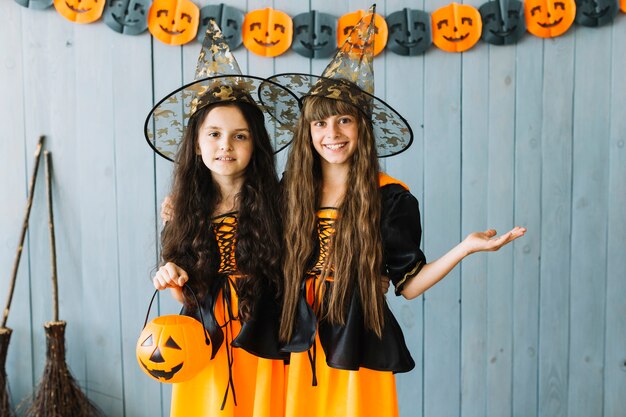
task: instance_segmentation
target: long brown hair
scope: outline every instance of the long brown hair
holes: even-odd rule
[[[347,102],[313,96],[306,98],[287,162],[284,180],[284,208],[286,212],[284,227],[285,238],[283,271],[285,279],[280,338],[285,342],[291,339],[295,318],[296,305],[300,296],[301,284],[314,253],[317,236],[316,225],[316,211],[320,202],[322,179],[320,157],[314,149],[311,141],[310,122],[336,115],[353,115],[358,121],[358,144],[351,161],[347,190],[339,209],[333,237],[323,275],[327,276],[331,264],[334,271],[327,312],[320,312],[335,324],[344,324],[346,311],[353,290],[358,290],[364,313],[364,323],[367,329],[374,331],[379,337],[382,333],[384,300],[380,282],[382,270],[382,245],[380,231],[380,194],[378,182],[379,168],[371,122],[360,110]]]
[[[177,155],[171,195],[174,210],[172,219],[168,222],[161,236],[163,262],[171,261],[186,270],[189,276],[189,284],[201,297],[222,283],[216,277],[220,261],[219,254],[211,226],[211,218],[222,196],[209,171],[196,151],[196,143],[200,126],[210,111],[219,106],[233,106],[241,111],[249,127],[254,144],[251,160],[246,168],[244,184],[236,197],[239,209],[235,256],[239,272],[252,278],[247,280],[237,280],[240,312],[245,320],[253,307],[253,300],[263,286],[271,285],[278,295],[281,291],[282,285],[280,256],[281,252],[281,226],[278,213],[279,186],[275,168],[275,160],[269,137],[265,128],[263,114],[259,108],[251,104],[236,101],[216,103],[199,110],[190,119]]]

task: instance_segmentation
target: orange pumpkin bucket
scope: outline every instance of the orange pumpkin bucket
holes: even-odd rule
[[[197,375],[208,363],[211,357],[210,342],[205,327],[200,307],[197,299],[190,287],[184,286],[191,292],[198,308],[202,324],[190,316],[178,315],[170,315],[157,317],[148,323],[148,318],[151,307],[158,290],[156,290],[151,299],[143,329],[136,344],[136,355],[140,368],[153,379],[165,383],[176,383],[188,381]]]

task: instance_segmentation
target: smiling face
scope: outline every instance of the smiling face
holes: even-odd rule
[[[244,18],[243,12],[233,7],[224,4],[204,6],[200,10],[200,24],[198,29],[197,38],[199,42],[203,41],[210,19],[214,19],[221,31],[224,39],[231,51],[242,45],[242,38],[241,31]]]
[[[358,122],[355,116],[351,115],[333,115],[321,120],[314,120],[310,122],[310,128],[312,143],[314,148],[321,158],[322,167],[332,165],[337,166],[337,165],[349,167],[352,157],[356,151],[358,139]]]
[[[92,23],[100,18],[104,10],[106,4],[106,0],[54,0],[54,6],[58,13],[70,21],[81,24]]]
[[[244,46],[252,52],[260,56],[273,57],[277,56],[285,52],[290,46],[292,41],[293,27],[293,23],[290,17],[286,13],[269,8],[251,11],[245,16],[242,33]]]
[[[436,46],[443,50],[450,52],[463,52],[473,47],[480,38],[482,29],[482,23],[479,11],[472,6],[453,3],[449,5],[441,8],[432,13],[432,20],[433,42]]]
[[[573,23],[576,15],[576,6],[574,0],[526,0],[524,4],[526,23],[528,32],[536,36],[544,38],[555,37],[565,33]]]
[[[500,1],[490,1],[480,6],[479,11],[482,18],[483,28],[481,38],[488,43],[496,45],[507,45],[516,43],[522,37],[526,31],[525,21],[523,15],[523,4],[516,0],[502,0]]]
[[[619,5],[617,0],[576,0],[576,15],[575,22],[584,26],[593,27],[601,26],[612,22],[617,14]]]
[[[195,38],[197,32],[199,19],[199,9],[195,4],[188,0],[155,0],[150,8],[148,16],[148,27],[151,34],[156,38],[162,42],[171,45],[181,45],[189,42]]]
[[[194,377],[207,363],[211,354],[210,346],[206,344],[204,330],[200,322],[190,317],[177,315],[171,315],[157,317],[145,326],[138,340],[136,346],[136,356],[141,369],[148,375],[160,382],[171,383],[177,383],[186,381]]]
[[[340,48],[354,28],[367,12],[364,10],[358,10],[358,11],[341,16],[338,21],[337,34],[337,44]],[[388,28],[385,19],[376,13],[374,20],[375,31],[374,40],[374,56],[378,55],[386,47],[388,36]],[[359,46],[358,39],[352,39],[354,46]],[[368,19],[367,22],[372,21]]]
[[[137,35],[143,32],[147,29],[147,13],[149,9],[149,0],[113,0],[109,2],[104,14],[104,21],[111,29],[119,33],[130,35]]]
[[[308,58],[323,58],[330,57],[335,51],[337,47],[335,33],[335,28],[337,24],[337,20],[331,15],[314,11],[297,15],[293,19],[294,30],[293,45],[292,49],[299,54]]]
[[[197,137],[196,153],[201,156],[205,166],[209,169],[214,180],[219,184],[225,181],[232,182],[234,180],[243,181],[247,167],[252,157],[254,142],[249,125],[240,109],[234,106],[222,105],[211,109],[200,126]]]
[[[430,19],[430,15],[424,11],[418,10],[413,10],[405,8],[401,11],[395,12],[389,15],[386,19],[389,30],[389,38],[387,48],[397,54],[405,56],[414,56],[425,52],[432,42]]]

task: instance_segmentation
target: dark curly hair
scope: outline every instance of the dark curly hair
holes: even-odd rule
[[[244,184],[236,197],[239,211],[235,253],[238,271],[250,279],[238,279],[239,315],[245,321],[254,307],[254,300],[263,291],[271,290],[278,298],[282,294],[281,263],[281,228],[278,208],[279,194],[279,184],[275,168],[275,159],[269,137],[265,127],[263,113],[257,106],[239,101],[215,103],[197,111],[190,119],[177,155],[171,195],[174,215],[166,225],[161,236],[162,252],[162,262],[174,262],[189,274],[189,284],[200,298],[214,291],[224,283],[217,273],[220,261],[219,253],[211,225],[211,217],[215,215],[214,211],[221,199],[218,187],[213,180],[210,171],[196,153],[196,143],[200,127],[211,110],[217,107],[229,106],[239,108],[248,125],[253,142],[253,153],[245,172]]]

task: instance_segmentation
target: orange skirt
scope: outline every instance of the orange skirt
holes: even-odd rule
[[[395,378],[392,371],[378,371],[362,368],[357,371],[343,370],[329,367],[326,362],[326,358],[318,336],[316,334],[316,358],[315,362],[316,370],[317,386],[312,386],[312,373],[310,360],[307,352],[295,353],[291,354],[290,364],[287,369],[285,417],[329,417],[333,416],[352,417],[370,416],[383,417],[399,417]],[[312,279],[308,279],[306,284],[307,288],[307,301],[312,304]],[[318,290],[322,280],[317,280],[316,290]]]
[[[216,355],[196,377],[183,383],[173,384],[170,417],[279,417],[284,416],[286,368],[283,361],[259,358],[239,348],[231,348],[230,344],[241,328],[241,323],[237,320],[232,320],[223,328],[225,335],[224,341]],[[220,319],[225,317],[221,293],[216,302],[215,315],[220,325],[224,324]],[[235,390],[236,406],[232,390],[228,388],[229,383],[229,374],[228,357],[230,353],[232,364],[231,371]],[[237,299],[232,299],[233,310],[237,312]],[[221,409],[227,388],[228,396],[222,410]],[[236,293],[231,286],[231,295]]]

